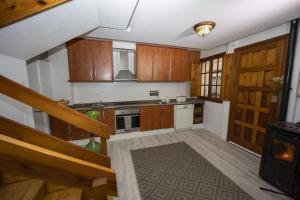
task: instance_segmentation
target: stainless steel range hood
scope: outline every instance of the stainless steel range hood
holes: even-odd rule
[[[124,49],[114,48],[113,51],[113,55],[114,69],[115,75],[114,80],[117,81],[135,81],[136,79],[136,75],[135,54],[135,50],[131,49]]]

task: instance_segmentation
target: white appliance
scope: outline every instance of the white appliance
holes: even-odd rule
[[[175,120],[175,129],[183,129],[192,128],[193,124],[193,118],[194,104],[187,104],[185,105],[176,105],[175,108],[174,116]]]
[[[186,102],[186,96],[177,96],[176,99],[177,102]]]

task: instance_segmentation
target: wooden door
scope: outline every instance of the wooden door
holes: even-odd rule
[[[113,54],[112,46],[112,42],[110,41],[103,41],[91,40],[92,55],[93,59],[94,75],[94,81],[112,81],[113,79],[113,69],[112,52]]]
[[[261,154],[266,132],[266,127],[269,122],[277,121],[280,109],[280,100],[282,85],[279,80],[284,74],[283,68],[285,60],[287,37],[280,37],[236,50],[236,54],[235,67],[236,67],[233,98],[231,114],[231,120],[229,138],[232,141],[256,153]]]
[[[165,105],[164,108],[164,117],[165,123],[164,128],[174,128],[174,105]]]
[[[170,52],[171,72],[171,81],[174,81],[181,82],[190,80],[191,69],[190,60],[191,56],[190,58],[189,52],[188,50],[182,49],[172,48]]]
[[[94,78],[93,64],[92,55],[92,51],[91,47],[90,42],[89,40],[80,39],[76,39],[67,43],[68,54],[69,70],[70,81],[92,81]]]
[[[111,131],[111,135],[115,134],[116,120],[115,113],[115,109],[102,109],[100,112],[101,116],[100,117],[100,121],[104,123],[109,126],[109,127]]]
[[[193,62],[191,66],[191,81],[190,92],[190,96],[201,96],[201,75],[200,62]]]
[[[137,62],[137,80],[140,81],[152,81],[153,73],[153,57],[154,47],[145,45],[142,45],[138,44],[136,48]]]
[[[141,131],[145,131],[159,129],[163,129],[164,127],[165,122],[164,117],[164,106],[144,106],[146,107],[141,107],[140,119]]]
[[[170,49],[165,47],[154,47],[153,60],[153,81],[169,81],[170,79]]]

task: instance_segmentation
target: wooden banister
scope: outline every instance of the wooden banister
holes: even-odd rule
[[[1,75],[0,76],[0,92],[5,95],[17,100],[23,103],[45,112],[52,116],[62,120],[71,124],[84,130],[95,134],[103,138],[109,138],[110,134],[110,130],[108,126],[104,123],[92,120],[86,116],[74,110],[54,101],[53,100],[34,91]]]
[[[9,160],[21,161],[26,162],[27,168],[34,168],[34,166],[31,166],[30,163],[37,163],[41,166],[46,166],[50,168],[59,170],[65,173],[75,174],[83,180],[87,180],[101,178],[105,177],[109,181],[116,182],[116,175],[114,170],[106,167],[89,162],[63,154],[44,148],[25,142],[16,139],[8,136],[1,131],[0,132],[0,159],[7,158]],[[2,162],[0,164],[0,169],[6,163]]]
[[[0,27],[3,27],[16,22],[25,18],[29,17],[57,6],[70,1],[71,0],[42,0],[36,1],[38,0],[32,1],[34,0],[18,1],[13,1],[9,0],[11,1],[0,1]]]
[[[2,133],[10,137],[35,145],[67,155],[80,159],[103,166],[110,167],[110,157],[103,155],[99,155],[82,148],[78,146],[47,134],[40,131],[24,125],[20,123],[15,122],[9,119],[0,116],[0,131],[4,131]]]

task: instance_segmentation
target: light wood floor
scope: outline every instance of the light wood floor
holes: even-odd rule
[[[291,199],[284,196],[262,191],[258,188],[261,186],[274,189],[274,188],[259,178],[258,174],[260,161],[261,159],[231,144],[221,140],[219,137],[203,129],[199,129],[197,130],[190,130],[143,137],[131,139],[115,141],[110,141],[108,146],[110,155],[112,160],[112,165],[116,172],[119,197],[113,199],[126,200],[141,200],[130,153],[129,151],[133,149],[139,149],[154,146],[184,141],[188,144],[195,150],[209,161],[222,172],[248,193],[255,199],[260,200],[278,200]]]

